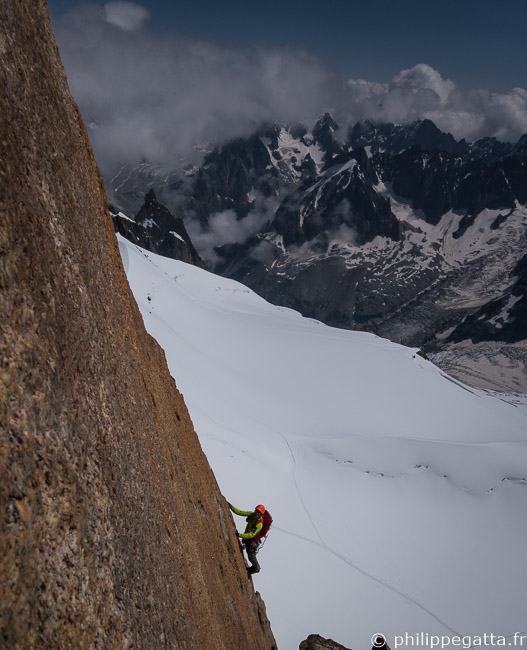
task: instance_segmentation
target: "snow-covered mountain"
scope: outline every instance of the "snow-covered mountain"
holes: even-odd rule
[[[458,142],[427,119],[407,126],[361,122],[344,134],[328,113],[312,127],[268,125],[249,138],[228,143],[207,153],[202,166],[188,171],[177,184],[173,179],[158,188],[162,199],[185,220],[197,249],[218,273],[242,282],[273,302],[336,326],[374,331],[397,342],[422,347],[440,363],[447,362],[454,373],[461,355],[468,366],[462,377],[499,389],[527,390],[527,299],[522,275],[527,221],[527,151],[525,135],[514,145],[487,138],[474,143]],[[117,193],[140,186],[136,171],[131,182],[121,179]],[[465,352],[477,338],[479,355]],[[498,367],[491,378],[486,369],[498,361]],[[223,236],[209,236],[223,228]]]
[[[122,261],[148,330],[164,348],[170,368],[185,399],[202,444],[225,497],[242,509],[265,503],[275,520],[259,559],[263,569],[253,580],[263,595],[280,649],[291,650],[313,631],[355,648],[369,647],[372,634],[383,632],[391,643],[395,634],[482,635],[486,632],[509,637],[526,629],[527,561],[525,504],[527,493],[527,398],[520,395],[498,396],[461,384],[410,349],[369,333],[335,329],[283,307],[273,306],[244,286],[187,264],[154,255],[119,237]]]

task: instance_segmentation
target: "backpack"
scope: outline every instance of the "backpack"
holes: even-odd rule
[[[273,521],[272,517],[268,511],[266,510],[263,516],[263,526],[256,537],[252,540],[258,542],[267,536]]]

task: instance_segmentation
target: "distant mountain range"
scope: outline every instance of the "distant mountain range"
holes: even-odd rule
[[[207,152],[201,166],[184,169],[159,169],[149,165],[123,170],[108,187],[112,201],[129,214],[152,186],[177,216],[200,233],[215,231],[215,220],[228,213],[246,236],[219,242],[211,254],[195,240],[197,251],[213,261],[215,272],[244,283],[273,303],[297,309],[305,315],[339,327],[369,330],[400,343],[424,348],[441,365],[462,378],[487,387],[527,391],[526,349],[527,329],[527,134],[514,144],[487,137],[474,143],[456,140],[428,119],[404,126],[359,122],[345,134],[329,114],[323,115],[313,127],[268,125],[249,137],[228,142]],[[179,257],[159,244],[173,228],[167,216],[148,216],[150,244],[141,245],[171,257]],[[136,221],[145,221],[145,206]]]

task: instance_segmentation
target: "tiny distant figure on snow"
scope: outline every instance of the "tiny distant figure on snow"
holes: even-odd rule
[[[266,539],[268,532],[272,522],[272,518],[270,514],[263,505],[257,505],[253,511],[243,511],[236,508],[229,503],[230,510],[238,515],[246,517],[247,524],[244,533],[237,533],[239,538],[243,541],[251,565],[248,569],[249,574],[258,573],[261,569],[257,559],[256,555]]]

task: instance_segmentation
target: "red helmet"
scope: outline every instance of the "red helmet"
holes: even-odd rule
[[[263,515],[265,512],[265,508],[264,506],[260,504],[255,507],[255,512],[257,511],[261,513]]]

